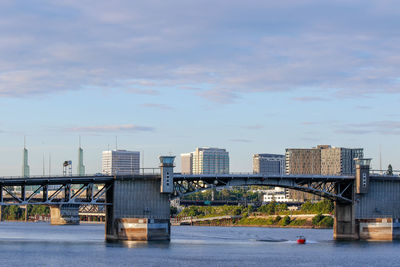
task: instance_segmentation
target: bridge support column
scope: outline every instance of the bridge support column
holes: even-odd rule
[[[335,209],[334,228],[334,240],[359,240],[359,228],[358,224],[355,219],[355,215],[354,206],[352,203],[341,203],[335,202],[334,211]]]
[[[113,204],[106,207],[106,216],[105,237],[107,241],[141,241],[164,240],[170,240],[170,209],[169,194],[164,194],[160,193],[160,179],[158,178],[141,176],[143,177],[132,178],[124,180],[115,180],[112,188],[106,192],[106,202],[112,202]]]
[[[50,221],[51,225],[77,225],[80,223],[79,216],[79,205],[73,204],[66,204],[62,205],[51,205],[50,208],[50,212],[51,216]]]

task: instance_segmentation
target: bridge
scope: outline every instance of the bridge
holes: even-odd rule
[[[98,176],[36,177],[24,178],[20,177],[0,178],[0,205],[13,205],[42,204],[51,206],[51,224],[79,224],[79,207],[83,205],[100,205],[105,206],[106,221],[105,238],[109,241],[140,240],[170,240],[170,200],[200,191],[223,187],[236,186],[277,186],[310,193],[333,200],[335,205],[334,238],[338,240],[387,240],[400,239],[400,177],[370,174],[368,160],[358,160],[355,176],[292,175],[230,174],[190,175],[173,172],[174,164],[174,156],[162,156],[160,160],[160,173],[141,174],[124,176]]]

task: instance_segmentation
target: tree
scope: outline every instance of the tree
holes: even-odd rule
[[[386,175],[393,175],[393,171],[392,166],[390,163],[388,166],[387,172],[386,170]]]
[[[225,189],[221,190],[222,198],[225,200],[229,199],[230,194],[228,190],[224,188]]]

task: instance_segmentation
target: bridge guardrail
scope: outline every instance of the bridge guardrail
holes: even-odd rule
[[[26,177],[20,176],[0,176],[0,179],[10,179],[25,178],[29,179],[30,178],[53,178],[74,177],[92,177],[96,176],[100,177],[105,176],[109,176],[118,175],[118,173],[110,175],[111,174],[95,173],[93,174],[87,174],[81,175],[77,174],[67,175],[58,174],[54,175],[30,175]],[[140,167],[139,172],[140,175],[152,175],[161,174],[161,169],[159,168],[141,168]],[[131,173],[134,174],[138,174],[138,173]]]
[[[389,176],[391,176],[387,174],[387,170],[370,170],[370,174],[376,175]],[[399,175],[400,177],[400,170],[392,170],[392,172],[394,176]]]

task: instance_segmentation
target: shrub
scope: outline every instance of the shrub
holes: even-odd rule
[[[295,226],[302,226],[306,225],[307,220],[305,219],[296,219],[292,221],[291,220],[290,225]]]
[[[279,224],[283,226],[286,226],[290,224],[290,220],[291,221],[289,216],[286,216],[282,219],[281,219]]]
[[[319,222],[325,217],[320,213],[318,214],[312,218],[312,224],[316,226],[320,223]]]
[[[237,207],[233,210],[233,214],[235,215],[239,215],[243,212],[242,211],[241,207]]]
[[[272,225],[276,223],[275,219],[270,217],[270,218],[267,219],[267,225]]]
[[[331,217],[327,216],[323,218],[318,224],[319,226],[324,227],[333,227],[334,221],[335,220]]]

